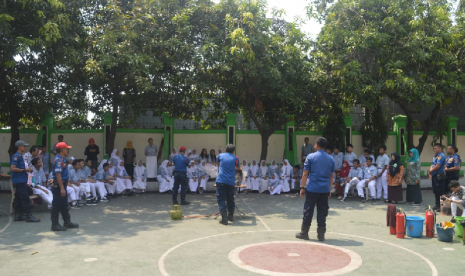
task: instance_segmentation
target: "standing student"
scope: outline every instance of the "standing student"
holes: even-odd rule
[[[259,172],[260,174],[260,180],[259,193],[263,193],[264,191],[268,191],[268,175],[269,175],[268,171],[268,167],[265,160],[262,160],[260,164]]]
[[[387,200],[388,196],[388,187],[387,178],[386,173],[387,175],[388,166],[390,162],[390,158],[389,157],[386,153],[386,146],[384,145],[379,147],[379,154],[376,160],[377,168],[378,168],[377,187],[377,193],[376,200],[380,200],[381,199],[382,191],[384,191],[384,199]]]
[[[146,169],[143,165],[142,160],[138,160],[137,165],[134,170],[134,182],[133,186],[134,190],[136,189],[140,189],[142,190],[142,194],[144,194],[146,190],[147,177],[147,173]],[[167,162],[168,162],[168,160],[164,160]]]
[[[179,154],[173,158],[175,168],[174,171],[174,184],[172,192],[173,205],[178,205],[177,197],[179,188],[181,187],[181,205],[187,205],[191,203],[186,200],[186,179],[188,160],[185,155],[186,149],[183,145],[179,149]]]
[[[345,153],[344,158],[343,160],[348,162],[351,168],[352,166],[353,168],[353,162],[356,158],[357,160],[357,156],[354,152],[353,154],[353,146],[352,144],[348,144],[346,147],[347,152]]]
[[[17,152],[11,156],[10,164],[11,178],[13,185],[15,193],[15,197],[13,202],[13,206],[15,213],[14,221],[38,222],[41,220],[34,217],[31,212],[31,208],[29,196],[29,192],[30,188],[27,184],[28,178],[28,173],[32,173],[33,171],[32,167],[26,169],[24,160],[23,159],[23,155],[26,150],[26,146],[30,146],[22,140],[18,140],[15,144],[17,148]],[[22,215],[26,212],[26,216]]]
[[[96,169],[97,167],[98,157],[99,153],[100,155],[99,148],[95,143],[95,142],[94,138],[90,138],[88,142],[88,146],[86,146],[84,154],[85,155],[87,156],[85,162],[89,161],[90,160],[92,164],[92,168]]]
[[[436,143],[433,148],[434,154],[435,154],[433,158],[432,164],[428,173],[429,177],[432,181],[432,186],[435,197],[435,206],[433,209],[438,212],[440,212],[440,197],[445,194],[446,188],[445,189],[446,177],[445,172],[446,158],[442,151],[443,149],[441,143]]]
[[[249,184],[250,186],[248,187],[250,190],[257,191],[259,190],[260,180],[259,171],[259,167],[256,160],[254,159],[251,164],[248,173],[248,178]]]
[[[131,178],[131,180],[133,176],[135,157],[136,159],[136,151],[132,144],[132,140],[128,140],[126,146],[123,151],[123,154],[124,166],[128,174]],[[116,166],[120,163],[118,162],[113,164]]]
[[[191,192],[191,195],[195,195],[198,187],[199,181],[198,176],[198,172],[197,167],[194,160],[190,160],[189,165],[187,169],[187,176],[189,183],[189,188]]]
[[[216,180],[217,187],[216,192],[217,201],[220,213],[222,218],[219,223],[224,225],[228,225],[228,221],[233,221],[233,217],[235,208],[234,194],[235,178],[235,168],[239,165],[239,161],[237,157],[233,154],[235,150],[234,145],[230,144],[226,146],[226,153],[218,155],[218,160],[220,164],[218,176]]]
[[[371,196],[372,196],[372,202],[375,202],[376,192],[376,186],[377,168],[371,164],[373,160],[371,156],[366,159],[366,165],[362,167],[363,173],[363,177],[362,179],[357,186],[358,193],[363,203],[365,202],[364,187],[368,186],[369,191]]]
[[[146,147],[144,151],[144,155],[146,156],[147,176],[147,178],[156,178],[157,176],[157,170],[158,162],[157,158],[158,154],[158,150],[157,146],[153,143],[153,139],[149,137],[148,142],[149,143]]]
[[[446,159],[446,168],[445,166],[446,179],[445,188],[446,192],[449,192],[449,185],[452,180],[459,180],[460,163],[460,159],[459,158],[456,154],[456,147],[454,144],[450,144],[447,148],[447,151],[448,155]]]
[[[313,146],[310,142],[309,144],[309,138],[307,137],[304,138],[304,143],[301,149],[301,152],[302,157],[301,159],[303,164],[305,162],[307,155],[313,152]]]
[[[312,221],[315,205],[317,209],[317,220],[318,226],[317,230],[318,236],[318,240],[323,241],[325,240],[326,225],[326,219],[329,207],[328,200],[331,195],[332,184],[335,168],[334,159],[323,151],[327,146],[328,142],[324,137],[318,137],[314,147],[317,152],[308,155],[304,165],[304,169],[302,178],[300,194],[301,198],[305,198],[305,202],[303,210],[303,217],[301,231],[295,235],[299,239],[309,240],[308,234]]]
[[[422,201],[422,196],[420,187],[420,183],[421,163],[419,152],[416,148],[412,148],[409,152],[410,158],[408,159],[406,168],[404,171],[404,178],[407,185],[406,200],[407,203],[412,203],[413,206],[419,206]]]
[[[354,159],[356,160],[353,160],[353,166],[350,171],[349,176],[346,178],[345,183],[344,198],[340,201],[344,202],[346,201],[349,191],[352,187],[356,187],[362,179],[363,177],[363,171],[360,165],[360,163],[358,159]]]
[[[403,172],[404,168],[403,164],[400,160],[400,155],[396,153],[391,153],[391,160],[389,164],[389,171],[387,175],[388,189],[388,199],[384,202],[388,203],[392,203],[397,204],[398,202],[403,200],[402,188],[403,178]]]
[[[68,155],[68,151],[71,147],[64,143],[65,142],[61,142],[56,144],[55,148],[57,153],[53,162],[52,170],[54,175],[53,176],[53,188],[52,186],[53,199],[51,215],[52,224],[51,231],[65,231],[69,228],[78,228],[79,225],[71,222],[71,220],[68,209],[67,195],[66,186],[68,182],[69,178],[68,167],[64,158]],[[64,221],[63,227],[59,223],[59,214],[60,212]]]

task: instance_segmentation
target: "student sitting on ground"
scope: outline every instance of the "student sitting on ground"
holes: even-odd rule
[[[373,160],[371,157],[368,157],[366,161],[366,166],[362,167],[363,171],[363,177],[362,179],[357,186],[357,190],[360,197],[364,204],[365,200],[364,189],[367,185],[369,190],[372,197],[372,201],[375,202],[376,200],[376,186],[377,168],[371,164]]]
[[[354,189],[361,180],[363,177],[363,171],[360,166],[359,160],[354,158],[353,163],[353,168],[351,168],[349,175],[346,179],[345,182],[344,198],[340,201],[345,202],[350,189]]]
[[[269,187],[270,195],[278,194],[282,193],[281,192],[282,187],[281,182],[278,176],[279,175],[275,173],[275,175],[274,173],[269,181]]]
[[[146,190],[147,177],[147,173],[146,169],[143,165],[143,164],[142,160],[138,160],[137,165],[134,170],[134,186],[133,184],[134,191],[135,193],[135,189],[140,189],[142,190],[142,194],[144,194]],[[162,162],[168,162],[168,160],[166,160]]]

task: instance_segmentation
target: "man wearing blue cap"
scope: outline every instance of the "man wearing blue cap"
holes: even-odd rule
[[[14,221],[38,222],[41,220],[34,217],[31,212],[30,197],[29,199],[30,192],[30,188],[27,184],[28,178],[28,174],[33,172],[33,168],[28,168],[26,169],[24,160],[23,155],[26,150],[26,146],[30,146],[22,140],[18,140],[15,144],[17,148],[17,152],[11,156],[10,165],[11,176],[11,180],[13,184],[15,192],[15,197],[13,203],[13,207],[15,211]],[[24,212],[26,216],[23,215]],[[32,188],[31,193],[32,195]]]

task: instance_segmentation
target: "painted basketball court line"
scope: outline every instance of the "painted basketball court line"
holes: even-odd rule
[[[248,231],[238,232],[234,232],[212,235],[200,238],[192,239],[174,246],[167,250],[160,258],[158,262],[158,266],[160,271],[163,276],[170,276],[165,267],[165,260],[168,255],[172,252],[181,247],[187,244],[211,238],[225,236],[229,235],[244,234],[266,232],[296,232],[296,230],[271,230],[261,217],[257,214],[245,200],[241,196],[241,200],[246,204],[249,209],[264,226],[268,230]],[[327,234],[332,234],[361,239],[382,243],[391,246],[401,249],[409,253],[418,257],[427,263],[430,268],[432,273],[431,276],[438,276],[438,272],[436,267],[434,265],[429,259],[422,255],[414,251],[404,247],[386,241],[355,235],[342,233],[332,232],[327,232]],[[252,271],[254,272],[265,275],[281,276],[284,274],[268,274],[271,271],[260,271]],[[326,276],[338,275],[348,273],[349,271],[337,274],[327,274]],[[306,275],[311,276],[312,274],[307,273],[299,275],[301,276]],[[342,247],[335,246],[336,249],[342,250]],[[294,275],[298,276],[299,274],[293,274],[287,273],[287,275]],[[326,274],[314,274],[312,275],[324,275]],[[315,231],[309,231],[315,233]],[[235,262],[230,259],[233,263]],[[228,255],[231,256],[231,253]],[[267,274],[263,274],[266,272]]]

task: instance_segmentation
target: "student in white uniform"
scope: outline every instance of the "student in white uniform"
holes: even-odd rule
[[[353,146],[352,144],[348,144],[346,148],[347,151],[344,156],[344,160],[342,161],[347,161],[352,169],[353,166],[353,162],[356,158],[357,160],[357,156],[354,152],[353,154]]]
[[[158,174],[157,179],[159,183],[159,192],[162,193],[170,192],[172,189],[174,183],[173,182],[174,180],[169,176],[168,169],[169,160],[164,160],[160,166],[158,172]]]
[[[199,164],[199,155],[198,155],[196,150],[197,149],[193,148],[190,155],[189,156],[188,161],[191,162],[189,161],[194,161],[196,166]]]
[[[137,165],[134,170],[134,181],[133,188],[135,193],[135,189],[141,189],[143,195],[146,191],[147,175],[147,171],[143,164],[142,160],[138,160]],[[168,160],[164,160],[167,161],[168,163]]]
[[[109,174],[109,164],[107,163],[103,163],[102,161],[101,168],[93,177],[93,179],[96,180],[96,183],[103,183],[108,191],[107,195],[102,197],[102,194],[100,194],[101,198],[100,201],[103,202],[108,202],[108,198],[109,196],[116,197],[115,192],[116,185],[113,181],[109,179],[110,175]]]
[[[200,165],[198,168],[199,186],[199,194],[203,194],[207,192],[206,191],[207,182],[209,178],[209,176],[207,172],[206,167],[207,160],[203,159],[205,160],[202,160]]]
[[[366,159],[367,161],[368,157],[371,157],[373,161],[374,160],[375,160],[374,156],[372,155],[372,151],[370,149],[366,149],[365,151],[364,149],[364,154],[361,155],[359,159],[360,163],[360,164],[362,167],[366,166]]]
[[[114,194],[123,194],[126,188],[126,186],[124,182],[121,178],[118,178],[118,173],[116,172],[116,168],[114,163],[113,165],[113,160],[122,161],[121,159],[117,160],[118,159],[115,159],[108,161],[109,167],[108,169],[109,179],[110,180],[114,181],[115,186],[115,190]],[[106,185],[106,186],[108,190],[108,185]]]
[[[112,162],[113,166],[117,166],[118,165],[120,160],[122,160],[120,156],[119,155],[119,150],[115,149],[114,149],[108,161],[108,164],[111,160],[111,164]]]
[[[131,178],[128,174],[124,166],[124,162],[125,161],[121,160],[117,168],[116,167],[117,178],[121,180],[124,183],[125,187],[125,194],[130,195],[134,194],[133,193],[133,187],[132,183]]]
[[[348,176],[345,181],[345,185],[344,196],[341,202],[345,202],[350,189],[356,187],[362,179],[363,177],[363,171],[360,166],[359,160],[354,158],[353,162],[353,166],[350,171]]]
[[[269,181],[269,187],[270,195],[279,194],[281,193],[281,189],[282,187],[281,182],[279,178],[277,173],[274,173]]]
[[[368,186],[368,188],[372,197],[372,201],[374,202],[375,201],[376,193],[376,186],[377,168],[371,164],[373,160],[371,157],[368,157],[366,161],[366,166],[362,167],[363,169],[363,179],[361,180],[357,186],[358,193],[361,198],[362,202],[365,202],[364,187]]]
[[[283,163],[283,165],[280,177],[281,178],[282,192],[286,192],[284,193],[290,192],[290,183],[289,185],[291,173],[293,169],[293,167],[292,167],[287,159],[285,159]]]
[[[247,193],[249,186],[250,186],[248,176],[248,172],[250,168],[246,159],[243,159],[241,164],[242,174],[242,180],[241,185],[245,185],[248,187],[242,188],[238,188],[238,192],[244,191]]]
[[[387,200],[388,196],[388,186],[386,173],[390,162],[390,158],[389,157],[386,153],[386,146],[383,146],[379,147],[379,156],[377,157],[376,162],[378,170],[377,185],[377,189],[376,200],[380,200],[382,191],[384,190],[384,199]]]
[[[291,190],[295,191],[298,190],[299,190],[300,193],[300,184],[302,176],[303,170],[302,171],[299,165],[295,165],[293,168],[293,169],[290,176],[291,184]]]
[[[247,187],[251,190],[255,191],[259,191],[260,181],[259,171],[259,167],[256,160],[254,159],[252,162],[252,163],[249,168],[248,175],[249,185],[251,186]]]
[[[268,186],[269,174],[269,170],[265,160],[262,160],[260,164],[260,183],[259,192],[262,193],[265,191],[269,191]]]
[[[98,191],[100,198],[105,198],[107,194],[104,183],[99,181],[94,180],[92,176],[92,160],[88,160],[85,167],[82,170],[81,176],[86,179],[88,183],[92,183],[95,187],[95,190]],[[98,199],[96,196],[95,201],[98,201]],[[103,163],[102,165],[102,170],[103,168]]]
[[[191,160],[187,169],[187,176],[189,180],[188,182],[189,184],[189,188],[191,192],[191,195],[195,195],[199,184],[198,173],[196,165],[194,160]]]
[[[74,185],[79,187],[81,191],[80,196],[84,196],[85,200],[85,202],[90,201],[92,200],[90,185],[86,182],[81,180],[81,178],[78,172],[80,168],[80,161],[76,159],[72,161],[72,166],[69,170],[69,182],[70,182]]]
[[[173,163],[173,159],[177,154],[178,156],[177,149],[174,147],[173,147],[171,153],[169,157],[169,162]]]
[[[273,175],[275,173],[279,175],[279,167],[276,162],[277,161],[273,159],[271,162],[270,166],[268,168],[268,177],[270,180]]]
[[[35,185],[33,189],[33,193],[39,195],[48,205],[48,209],[52,209],[53,196],[52,192],[47,189],[47,180],[45,176],[45,174],[42,167],[42,161],[38,158],[33,158],[31,162],[31,163],[33,170],[33,174],[35,181]]]

